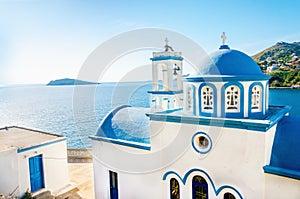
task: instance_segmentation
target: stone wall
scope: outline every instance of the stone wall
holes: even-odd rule
[[[87,148],[83,149],[67,149],[68,163],[88,163],[92,162],[92,156],[91,149],[86,149]]]

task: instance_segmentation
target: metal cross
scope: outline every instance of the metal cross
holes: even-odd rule
[[[225,34],[225,32],[223,32],[221,36],[223,45],[225,45],[226,40],[227,38]]]

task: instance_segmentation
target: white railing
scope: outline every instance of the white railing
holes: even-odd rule
[[[153,57],[157,57],[168,56],[172,56],[181,57],[182,53],[180,52],[153,52]]]

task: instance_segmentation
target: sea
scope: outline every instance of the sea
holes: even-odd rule
[[[91,148],[91,140],[87,137],[90,135],[95,135],[98,127],[101,121],[112,108],[125,104],[137,107],[149,107],[149,99],[147,91],[151,89],[151,82],[124,82],[122,83],[104,83],[96,85],[57,86],[33,85],[20,85],[16,86],[0,87],[0,127],[11,126],[17,126],[44,131],[50,133],[62,135],[67,138],[67,148]],[[289,115],[296,116],[300,116],[300,89],[270,89],[269,105],[286,105],[293,106]]]

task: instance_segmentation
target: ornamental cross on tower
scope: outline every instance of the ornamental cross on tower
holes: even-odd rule
[[[225,34],[225,32],[223,32],[221,36],[223,45],[225,45],[226,40],[227,38]]]
[[[168,46],[168,43],[169,41],[167,37],[165,38],[165,42],[166,44],[164,45]]]
[[[166,42],[165,46],[165,50],[166,52],[169,51],[174,51],[172,47],[168,45],[169,40],[168,39],[166,36],[165,42]]]

